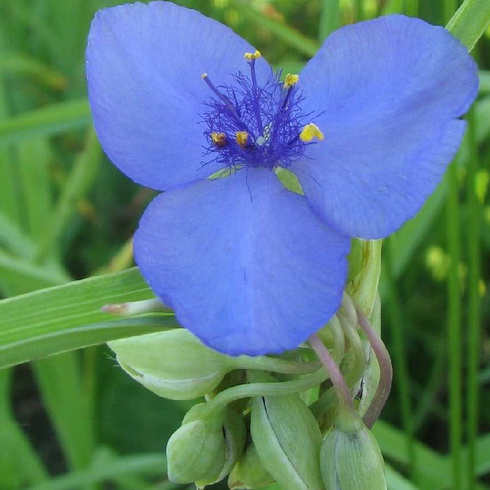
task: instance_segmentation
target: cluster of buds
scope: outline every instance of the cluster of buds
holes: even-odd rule
[[[280,356],[230,357],[207,348],[187,330],[175,329],[111,342],[109,346],[115,352],[120,366],[133,378],[158,395],[175,400],[202,399],[186,415],[181,426],[171,437],[167,446],[168,477],[177,483],[193,483],[200,489],[227,478],[230,489],[261,488],[275,481],[283,488],[292,489],[381,490],[386,488],[383,457],[370,430],[384,405],[391,381],[391,367],[387,353],[379,337],[380,311],[377,290],[380,267],[380,242],[355,241],[350,259],[351,268],[342,306],[332,320],[306,344],[296,350]]]

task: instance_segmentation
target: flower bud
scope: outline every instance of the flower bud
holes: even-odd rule
[[[177,483],[190,483],[202,480],[215,481],[225,464],[226,458],[225,440],[223,436],[224,411],[217,414],[206,414],[205,409],[206,404],[202,403],[195,406],[187,413],[180,428],[170,437],[166,448],[168,472],[168,476],[171,481]]]
[[[130,376],[158,395],[169,399],[180,400],[194,399],[204,395],[212,390],[219,384],[226,373],[234,368],[233,359],[208,348],[187,330],[181,328],[113,341],[107,345],[116,353],[117,361]]]
[[[225,448],[225,458],[223,466],[217,477],[206,480],[197,481],[196,484],[199,488],[218,482],[227,476],[235,465],[242,453],[246,442],[246,431],[245,424],[242,418],[235,410],[227,409],[222,432],[224,434]]]
[[[250,489],[261,488],[272,482],[273,478],[265,468],[260,459],[253,441],[251,441],[238,461],[230,474],[228,481],[228,485],[230,489]]]
[[[327,435],[322,445],[320,454],[321,462],[320,466],[324,484],[327,490],[357,490],[361,489],[382,490],[387,489],[384,471],[384,461],[375,438],[360,418],[354,418],[350,415],[340,414],[335,424]]]
[[[319,490],[323,488],[319,465],[319,453],[321,442],[321,435],[317,422],[309,409],[300,397],[296,394],[281,396],[268,396],[255,398],[252,403],[251,424],[251,433],[260,459],[268,471],[277,482],[285,488],[292,490],[301,489]]]

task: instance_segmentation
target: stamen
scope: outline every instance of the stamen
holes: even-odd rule
[[[208,141],[205,155],[213,155],[213,160],[225,168],[264,167],[271,169],[279,166],[285,168],[302,156],[313,139],[324,139],[323,134],[315,124],[305,124],[312,119],[312,113],[304,114],[301,109],[301,103],[304,98],[298,87],[299,78],[298,74],[287,74],[282,81],[280,73],[271,74],[268,78],[263,70],[259,73],[256,69],[257,59],[261,57],[260,51],[243,54],[250,71],[248,75],[239,71],[235,76],[235,84],[215,86],[206,73],[201,76],[213,93],[206,105],[209,110],[202,116],[208,127],[204,134]]]
[[[228,109],[238,122],[241,122],[239,114],[236,111],[233,105],[229,99],[216,88],[209,78],[207,73],[202,73],[201,77],[206,83],[209,87],[225,104]]]
[[[285,78],[284,81],[283,87],[284,89],[288,89],[292,87],[298,83],[299,79],[299,75],[295,74],[290,74],[288,73]]]
[[[306,142],[310,142],[315,138],[320,141],[324,141],[324,135],[317,125],[313,123],[308,123],[310,124],[305,125],[302,130],[299,136],[302,141]]]
[[[222,132],[212,132],[210,136],[212,141],[216,146],[220,147],[224,147],[227,143],[226,138],[226,134]]]
[[[256,60],[262,56],[260,52],[260,51],[257,50],[253,53],[246,52],[244,55],[244,58],[248,61]]]
[[[239,145],[243,148],[246,148],[249,137],[249,134],[245,131],[238,131],[240,132],[236,132],[236,140]]]

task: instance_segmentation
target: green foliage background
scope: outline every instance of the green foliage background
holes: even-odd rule
[[[99,311],[104,303],[149,298],[150,291],[132,266],[131,235],[153,192],[136,186],[116,170],[103,155],[92,128],[84,76],[84,52],[90,21],[96,9],[123,2],[96,0],[0,0],[0,296],[11,297],[93,276],[89,281],[0,302],[0,375],[0,489],[45,489],[102,488],[102,482],[112,482],[111,489],[163,489],[177,487],[165,480],[164,444],[190,405],[159,399],[129,379],[117,366],[103,341],[176,324],[172,317],[103,323],[107,317]],[[384,308],[383,335],[393,358],[396,378],[392,395],[374,431],[388,463],[389,488],[398,489],[490,488],[490,369],[489,314],[488,272],[490,210],[487,194],[490,172],[490,53],[490,31],[486,31],[472,52],[482,69],[480,96],[472,111],[463,145],[445,180],[418,216],[385,243],[382,294]],[[455,0],[189,0],[176,2],[194,8],[231,26],[258,48],[276,66],[297,73],[327,35],[339,25],[398,11],[444,26],[461,3]],[[483,26],[489,3],[475,0],[477,21]],[[68,352],[11,368],[15,364],[63,351]]]

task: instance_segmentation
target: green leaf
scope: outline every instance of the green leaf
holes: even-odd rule
[[[12,294],[19,294],[34,290],[52,286],[67,282],[70,278],[58,268],[51,265],[35,265],[5,253],[0,250],[0,289],[5,288]]]
[[[154,332],[164,328],[179,327],[174,315],[166,314],[137,318],[115,320],[100,309],[106,304],[153,298],[153,294],[139,273],[137,267],[118,273],[95,277],[7,299],[0,302],[0,368],[9,366],[63,352],[105,342],[119,338]]]
[[[19,54],[5,56],[0,58],[0,74],[7,73],[26,75],[31,76],[50,88],[59,90],[65,88],[67,82],[65,77],[61,74],[53,70],[42,62],[32,57]]]
[[[250,5],[250,2],[241,0],[232,0],[233,5],[238,9],[243,17],[249,19],[254,24],[259,25],[267,29],[284,42],[306,55],[310,57],[315,55],[319,47],[319,44],[288,25],[267,16]]]
[[[97,483],[102,483],[108,480],[129,475],[144,475],[160,477],[164,474],[166,466],[166,461],[164,455],[156,453],[141,454],[122,457],[115,459],[102,467],[98,466],[60,476],[52,479],[48,482],[39,484],[31,487],[30,490],[72,490],[76,488],[82,488],[86,485]],[[178,486],[167,482],[161,484],[158,488],[163,490],[169,488],[175,488]]]
[[[478,40],[483,34],[490,21],[490,2],[487,0],[465,0],[445,27],[471,51]]]
[[[339,27],[340,15],[340,0],[321,0],[321,9],[319,27],[319,38],[320,42],[327,38],[330,34]]]
[[[91,116],[87,100],[85,98],[57,103],[40,109],[36,109],[12,118],[0,123],[0,146],[12,143],[17,143],[26,138],[37,136],[45,136],[85,126],[91,121]]]

